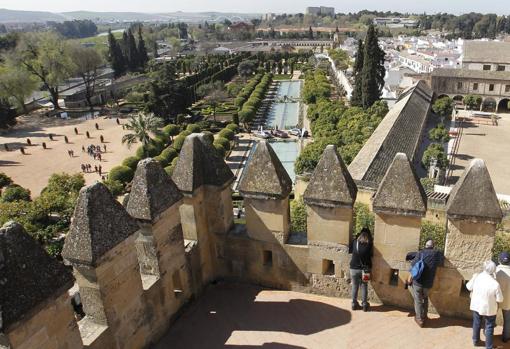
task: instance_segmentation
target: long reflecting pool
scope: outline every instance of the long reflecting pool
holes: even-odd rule
[[[301,85],[301,81],[281,81],[278,88],[276,100],[272,105],[268,113],[265,126],[268,128],[273,128],[277,127],[282,130],[293,128],[297,126],[299,118],[299,101],[296,100],[300,98]]]

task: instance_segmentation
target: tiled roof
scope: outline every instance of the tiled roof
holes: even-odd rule
[[[510,43],[506,42],[488,41],[464,41],[464,56],[463,61],[464,63],[469,62],[491,63],[500,64],[510,64]]]
[[[462,69],[458,69],[438,68],[431,73],[432,77],[462,78],[476,79],[503,80],[510,80],[510,71],[488,71],[480,70]]]
[[[348,168],[354,180],[363,185],[374,187],[378,186],[397,153],[405,153],[412,163],[416,152],[419,146],[421,136],[431,105],[433,92],[423,80],[404,92],[373,133]]]

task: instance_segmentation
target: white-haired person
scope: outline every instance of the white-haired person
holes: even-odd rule
[[[470,281],[466,285],[467,289],[472,292],[471,295],[470,309],[473,313],[473,344],[476,346],[481,346],[480,333],[482,322],[485,319],[485,345],[486,349],[493,349],[493,337],[498,307],[498,302],[503,302],[503,295],[499,284],[495,278],[496,264],[492,261],[486,261],[483,265],[483,272],[474,274]]]

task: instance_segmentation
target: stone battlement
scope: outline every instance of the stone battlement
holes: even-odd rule
[[[353,206],[357,198],[357,186],[334,146],[327,147],[303,195],[307,210],[307,236],[290,234],[289,196],[292,188],[290,179],[268,142],[259,142],[239,186],[246,211],[246,225],[234,225],[231,186],[234,176],[223,160],[215,155],[213,147],[198,133],[186,138],[171,179],[156,160],[140,160],[125,207],[117,202],[102,183],[96,183],[81,190],[62,255],[73,268],[73,273],[52,258],[15,223],[9,223],[0,229],[0,348],[145,348],[158,341],[174,320],[185,303],[200,295],[204,286],[217,279],[242,281],[283,289],[317,293],[341,297],[349,295],[349,247],[352,240]],[[483,161],[475,158],[453,190],[447,204],[446,263],[438,271],[430,296],[432,305],[439,314],[469,317],[469,295],[464,288],[464,283],[484,260],[490,259],[496,227],[503,217],[490,177]],[[373,267],[370,296],[375,301],[412,309],[412,296],[403,286],[410,266],[405,260],[406,252],[418,250],[421,221],[427,210],[427,199],[407,156],[398,152],[371,200],[375,219]],[[69,292],[74,280],[77,285],[85,316],[76,322]]]

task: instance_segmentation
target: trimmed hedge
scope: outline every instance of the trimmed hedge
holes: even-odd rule
[[[171,137],[178,135],[180,131],[180,127],[176,125],[172,124],[169,124],[164,127],[163,127],[162,131],[166,136]]]
[[[216,138],[213,144],[215,145],[219,144],[220,145],[226,150],[230,150],[230,141],[228,139],[221,137],[217,138]]]
[[[235,135],[235,133],[231,130],[227,128],[224,128],[218,133],[219,137],[229,139],[227,140],[231,140],[230,141],[234,139]]]
[[[117,196],[121,195],[124,191],[124,184],[118,180],[111,180],[109,179],[103,182],[104,184],[109,190],[112,194],[113,196]]]
[[[136,154],[137,158],[143,159],[148,157],[152,157],[156,156],[160,153],[162,149],[158,146],[152,143],[151,143],[146,146],[141,146],[137,149]]]
[[[181,135],[180,135],[176,137],[175,138],[171,146],[178,152],[180,152],[181,149],[185,140],[185,137],[187,136]]]
[[[169,163],[169,161],[164,157],[160,155],[157,156],[153,158],[153,159],[159,162],[162,166],[163,167],[167,166]]]
[[[186,127],[186,131],[187,131],[191,133],[200,133],[201,129],[199,125],[195,124],[190,124]]]
[[[212,132],[208,131],[203,131],[205,132],[202,132],[204,140],[210,144],[213,144],[214,140],[214,136],[213,136]]]
[[[122,163],[123,166],[126,166],[134,170],[136,170],[137,165],[140,160],[142,160],[138,157],[134,156],[130,156],[130,157],[125,158]]]
[[[218,143],[214,143],[213,145],[216,151],[217,155],[223,158],[224,158],[226,154],[226,150],[225,149],[222,145]]]
[[[128,183],[133,179],[134,175],[134,170],[127,166],[119,165],[121,166],[116,166],[111,169],[108,175],[108,180],[113,181],[119,181],[124,184]]]
[[[177,152],[174,148],[170,147],[167,147],[167,148],[163,150],[159,156],[163,157],[164,158],[169,162],[170,162],[175,158],[178,156]]]

